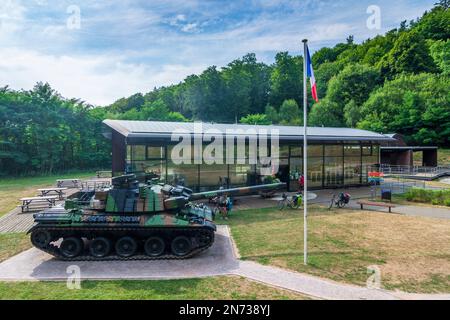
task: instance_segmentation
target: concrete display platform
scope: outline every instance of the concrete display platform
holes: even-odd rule
[[[230,274],[240,266],[234,252],[228,227],[224,226],[218,226],[213,247],[190,259],[182,260],[141,261],[101,261],[97,262],[87,261],[61,261],[35,248],[23,252],[5,261],[0,264],[0,281],[47,280],[66,280],[72,273],[68,273],[68,267],[74,265],[80,267],[81,280],[137,279],[161,279],[192,278]]]

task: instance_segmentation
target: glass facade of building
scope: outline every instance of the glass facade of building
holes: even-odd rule
[[[126,172],[131,173],[153,172],[160,175],[162,181],[172,184],[186,185],[196,191],[216,189],[221,185],[225,184],[229,187],[237,187],[260,184],[264,182],[264,177],[260,175],[261,164],[249,164],[248,159],[241,159],[232,165],[222,164],[185,164],[179,165],[173,162],[171,156],[173,147],[169,145],[152,146],[146,145],[126,145]],[[316,189],[363,185],[368,183],[368,171],[370,167],[379,164],[379,144],[353,143],[331,143],[329,144],[312,144],[308,146],[308,180],[309,188]],[[278,172],[273,172],[281,181],[287,183],[290,191],[299,190],[298,178],[303,174],[303,147],[296,145],[280,145]]]

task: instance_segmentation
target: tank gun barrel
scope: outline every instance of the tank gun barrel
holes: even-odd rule
[[[270,184],[237,188],[218,190],[211,191],[207,192],[198,193],[194,193],[190,196],[190,200],[193,201],[199,200],[208,199],[224,195],[231,196],[243,196],[255,194],[259,192],[264,191],[279,190],[284,188],[288,185],[285,183],[276,183],[274,184]]]

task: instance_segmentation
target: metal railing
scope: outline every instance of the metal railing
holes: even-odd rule
[[[446,173],[450,174],[450,166],[427,167],[419,166],[412,166],[392,165],[382,164],[377,167],[379,171],[386,175],[407,175],[412,176],[433,177],[438,176]]]
[[[417,188],[437,190],[441,189],[441,188],[429,186],[423,181],[419,181],[403,180],[401,179],[397,181],[393,180],[384,181],[379,185],[375,185],[371,186],[370,191],[370,198],[373,199],[380,198],[383,191],[388,191],[394,194],[402,194],[407,193],[409,189],[413,188]]]

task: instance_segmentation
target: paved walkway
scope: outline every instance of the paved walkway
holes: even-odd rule
[[[400,214],[410,216],[414,216],[431,218],[444,219],[450,219],[450,208],[436,207],[421,206],[417,205],[418,206],[410,205],[401,205],[395,204],[396,207],[391,209],[393,214]],[[388,209],[377,207],[364,206],[364,210],[369,211],[388,211]],[[351,201],[348,208],[360,209],[360,205],[355,201]]]
[[[60,280],[64,281],[68,278],[67,268],[72,265],[76,265],[80,268],[82,280],[104,280],[119,279],[142,280],[196,278],[224,275],[237,275],[272,286],[289,290],[320,299],[343,300],[383,300],[406,299],[443,299],[450,300],[450,294],[433,295],[410,294],[399,292],[393,292],[343,284],[312,276],[269,266],[264,266],[254,262],[238,260],[234,251],[228,226],[219,226],[214,245],[208,250],[202,254],[190,259],[182,261],[146,261],[72,262],[59,261],[46,254],[34,248],[21,253],[0,264],[0,281]]]
[[[0,233],[24,232],[26,232],[33,225],[34,221],[33,217],[33,213],[22,213],[20,208],[16,208],[4,216],[0,218]]]

